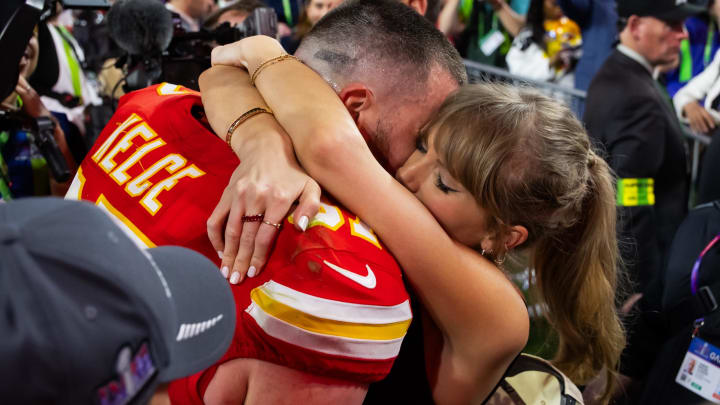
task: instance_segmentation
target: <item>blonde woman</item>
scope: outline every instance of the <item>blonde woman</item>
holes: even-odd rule
[[[614,192],[608,166],[593,151],[582,127],[569,110],[550,99],[529,90],[496,85],[466,86],[450,96],[420,134],[415,152],[397,172],[397,181],[377,162],[344,105],[323,79],[299,62],[283,56],[284,52],[274,39],[255,37],[213,51],[213,63],[244,67],[255,74],[255,85],[291,138],[299,163],[320,185],[373,228],[397,258],[422,309],[415,312],[416,327],[409,332],[404,344],[415,351],[402,350],[384,388],[382,383],[370,386],[367,403],[393,392],[427,391],[437,403],[479,403],[487,397],[527,341],[528,317],[523,300],[500,266],[508,252],[517,248],[531,248],[540,290],[550,310],[549,316],[561,339],[555,363],[579,384],[601,371],[613,375],[625,339],[614,305],[617,258]],[[213,98],[211,90],[202,96],[212,124],[218,133],[226,133],[228,123],[245,111],[233,111],[226,99]],[[204,73],[204,92],[210,82],[244,91],[251,87],[247,72],[222,69]],[[607,393],[614,383],[611,377]]]

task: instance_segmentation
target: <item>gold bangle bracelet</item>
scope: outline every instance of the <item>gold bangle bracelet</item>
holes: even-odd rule
[[[300,61],[292,55],[284,54],[277,57],[267,60],[258,66],[255,70],[251,76],[251,83],[254,87],[257,76],[260,72],[265,68],[271,65],[287,60],[293,60]]]
[[[231,142],[232,136],[236,128],[244,122],[250,118],[256,115],[263,113],[273,114],[271,110],[264,108],[260,107],[256,107],[249,110],[241,115],[232,123],[228,129],[225,140],[230,148],[232,149]]]

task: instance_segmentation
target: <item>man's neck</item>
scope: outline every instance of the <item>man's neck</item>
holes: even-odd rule
[[[633,45],[627,43],[621,42],[617,47],[618,51],[622,53],[628,57],[634,60],[646,69],[650,75],[652,75],[655,67],[640,53],[631,46]]]

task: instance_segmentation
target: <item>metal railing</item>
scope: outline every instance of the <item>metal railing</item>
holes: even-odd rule
[[[492,82],[496,81],[532,87],[549,96],[567,105],[576,115],[581,116],[587,92],[562,86],[552,83],[535,80],[512,74],[505,70],[496,67],[465,60],[464,63],[466,67],[470,83],[487,82]],[[702,146],[708,146],[712,140],[709,136],[693,132],[689,127],[684,126],[684,134],[691,148],[691,183],[692,191],[696,190],[696,186],[701,155]]]
[[[684,129],[684,133],[691,147],[691,183],[692,191],[697,191],[697,182],[699,167],[701,156],[701,145],[708,146],[711,142],[711,138],[706,135],[693,132],[689,127],[685,126]],[[695,193],[691,193],[691,200]],[[692,208],[692,200],[690,205]]]
[[[529,86],[537,89],[543,93],[567,105],[578,117],[582,111],[587,92],[558,85],[553,83],[535,80],[512,74],[505,70],[492,66],[486,65],[471,61],[465,59],[464,63],[468,74],[469,83],[488,82],[496,82],[496,81],[518,85]]]

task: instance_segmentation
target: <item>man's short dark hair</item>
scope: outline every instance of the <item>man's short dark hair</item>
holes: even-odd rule
[[[417,83],[425,84],[433,68],[439,68],[448,72],[459,85],[464,84],[467,80],[467,74],[460,55],[440,31],[414,10],[396,0],[348,0],[325,15],[313,28],[301,43],[298,54],[309,48],[313,60],[325,62],[332,76],[348,78],[353,76],[356,70],[370,63],[375,70],[381,69],[384,75],[396,74],[409,84]],[[314,62],[305,60],[310,64]]]

